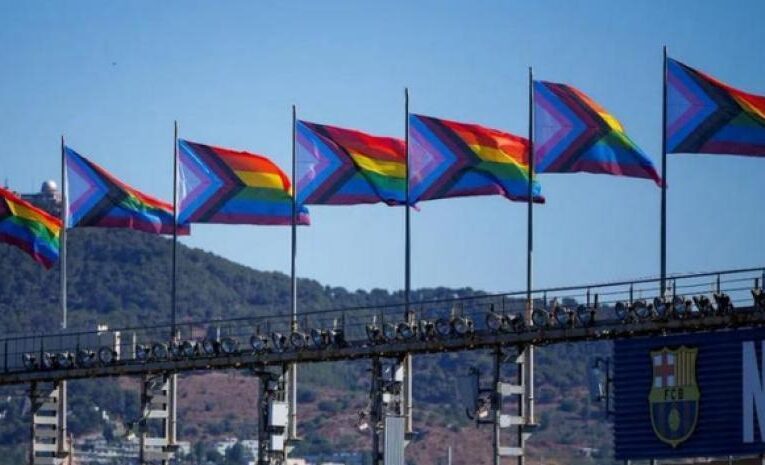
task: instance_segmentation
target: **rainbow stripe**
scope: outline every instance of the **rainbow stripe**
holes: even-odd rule
[[[425,200],[455,197],[485,195],[500,195],[512,200],[528,200],[529,170],[528,159],[529,145],[526,139],[494,129],[419,115],[409,114],[410,143],[409,152],[411,173],[410,178],[410,204]],[[534,201],[543,202],[544,198],[540,196],[540,184],[534,179],[532,187]]]
[[[650,179],[661,185],[661,181],[652,162],[638,146],[628,137],[619,121],[602,107],[582,92],[568,85],[539,81],[534,81],[533,86],[534,112],[534,141],[535,169],[537,173],[560,173],[583,172],[607,174]]]
[[[389,205],[399,205],[405,203],[406,189],[406,158],[404,141],[395,138],[374,136],[357,131],[302,121],[298,121],[296,131],[297,153],[297,199],[300,204],[324,204],[345,205],[383,202]]]
[[[67,222],[67,228],[85,227],[123,228],[157,234],[173,234],[174,224],[173,208],[171,204],[145,194],[122,182],[104,169],[76,152],[69,147],[65,147]],[[189,235],[188,226],[178,226],[178,234]]]
[[[747,93],[729,86],[710,76],[673,59],[667,59],[667,70],[666,107],[667,111],[666,132],[666,145],[668,153],[696,153],[765,156],[765,97]]]
[[[291,225],[293,204],[290,181],[284,172],[268,158],[250,153],[205,145],[179,139],[179,159],[181,171],[181,193],[179,223],[192,223],[252,224],[263,225]],[[300,207],[297,216],[297,224],[308,225],[310,221],[307,208]]]
[[[60,243],[61,221],[42,210],[23,200],[8,190],[0,188],[0,241],[17,247],[27,253],[36,261],[49,270],[58,259]]]

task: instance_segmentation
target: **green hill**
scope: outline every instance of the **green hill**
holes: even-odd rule
[[[170,240],[127,230],[73,230],[69,236],[69,327],[93,329],[97,323],[112,326],[161,324],[169,320],[171,245]],[[598,405],[591,405],[586,398],[586,367],[589,357],[606,353],[610,347],[602,342],[540,348],[537,357],[537,394],[540,428],[530,441],[531,457],[544,457],[546,463],[609,463],[611,430]],[[289,307],[290,278],[282,273],[255,271],[203,251],[180,246],[179,251],[179,320],[243,317],[265,311],[287,312]],[[488,428],[477,430],[465,417],[454,390],[454,377],[473,363],[488,373],[489,359],[485,353],[460,353],[419,356],[415,360],[415,422],[421,436],[409,449],[410,460],[420,465],[436,464],[443,454],[429,451],[434,447],[445,447],[446,441],[472,440],[476,446],[455,453],[455,465],[489,463],[490,435]],[[325,363],[300,368],[300,430],[305,439],[299,448],[300,452],[317,454],[338,450],[369,450],[369,439],[347,430],[356,411],[365,405],[368,388],[368,361]],[[231,395],[239,383],[248,386],[253,400],[256,390],[249,378],[234,373],[235,383],[207,373],[184,376],[180,383],[180,439],[198,442],[226,436],[253,437],[256,423],[252,401]],[[47,272],[14,248],[0,245],[0,335],[56,330],[60,323],[58,269]],[[129,419],[138,416],[138,395],[134,382],[124,381],[81,381],[70,383],[70,427],[75,436],[110,429],[94,406],[118,418]],[[314,280],[299,280],[299,301],[303,310],[400,303],[402,295],[378,289],[367,291],[324,286]],[[0,403],[0,410],[8,412],[0,424],[0,444],[8,452],[0,455],[0,463],[19,463],[29,427],[21,395]],[[413,300],[425,300],[477,294],[473,289],[436,288],[415,290]],[[577,450],[581,447],[593,447],[601,450],[596,459],[583,458]],[[210,379],[223,384],[221,388],[208,391],[205,386]],[[24,394],[22,389],[2,389],[2,394]]]

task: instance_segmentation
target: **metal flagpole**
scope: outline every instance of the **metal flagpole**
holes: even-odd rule
[[[291,325],[293,331],[297,329],[297,289],[296,266],[297,240],[297,192],[296,169],[296,126],[297,122],[296,113],[296,106],[292,105],[292,164],[291,168],[292,184],[292,195],[291,212],[292,216],[291,227],[291,312],[292,318]],[[293,440],[297,438],[297,413],[296,409],[297,401],[297,368],[296,364],[290,364],[288,369],[289,399],[289,426],[288,439]]]
[[[660,262],[660,272],[661,282],[660,287],[662,299],[665,297],[666,289],[666,279],[667,275],[666,266],[666,253],[667,213],[667,158],[666,135],[667,111],[666,105],[667,95],[667,47],[663,46],[663,88],[662,93],[663,97],[662,106],[662,176],[661,205]]]
[[[410,207],[409,200],[410,196],[409,179],[409,126],[408,122],[409,118],[409,95],[408,88],[405,88],[405,145],[406,167],[405,200],[405,319],[408,323],[413,321],[412,314],[410,310],[411,288],[411,262]],[[412,357],[408,353],[404,358],[404,403],[405,429],[406,433],[413,433],[413,422],[412,415],[413,407],[412,403],[413,398],[412,385],[413,378],[412,373]]]
[[[172,260],[172,273],[171,296],[171,339],[173,340],[178,336],[177,333],[177,248],[178,236],[177,232],[178,212],[178,122],[174,121],[174,147],[173,152],[174,156],[173,165],[173,233]]]
[[[67,293],[67,228],[68,206],[68,180],[66,166],[66,159],[65,140],[63,134],[61,137],[61,176],[62,180],[61,189],[61,219],[62,225],[60,235],[60,283],[62,315],[62,331],[67,329],[68,310]],[[58,413],[60,430],[57,438],[59,453],[66,453],[66,442],[68,434],[67,429],[67,386],[66,381],[60,381],[59,404],[59,409]],[[34,457],[34,450],[32,454]]]
[[[529,107],[528,116],[528,138],[529,150],[528,163],[529,169],[527,221],[527,303],[525,320],[530,323],[533,310],[533,298],[532,293],[533,279],[533,263],[532,259],[533,253],[533,179],[535,167],[533,120],[533,70],[529,66],[528,75],[528,94]],[[534,424],[534,357],[533,346],[529,346],[525,349],[524,364],[526,373],[525,404],[526,422]]]

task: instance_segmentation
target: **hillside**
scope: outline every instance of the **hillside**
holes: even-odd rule
[[[71,328],[92,328],[98,323],[114,326],[167,322],[170,302],[170,240],[128,231],[75,230],[69,235],[69,307]],[[609,463],[611,431],[598,405],[588,403],[586,391],[586,365],[590,356],[608,351],[606,343],[589,343],[538,349],[537,394],[540,428],[530,441],[531,457],[547,463]],[[488,373],[489,359],[482,352],[420,356],[415,358],[415,422],[419,437],[408,450],[408,460],[419,465],[436,465],[445,456],[447,443],[455,446],[455,465],[490,464],[490,429],[478,429],[466,419],[455,392],[454,378],[474,363]],[[287,311],[289,303],[289,277],[280,273],[253,270],[203,251],[179,247],[179,317],[183,320],[246,316],[262,310]],[[371,441],[353,430],[353,416],[365,405],[368,393],[368,361],[325,363],[300,368],[300,433],[305,439],[298,448],[301,453],[319,454],[337,450],[368,450]],[[254,401],[257,389],[256,381],[242,372],[183,375],[179,389],[180,439],[198,443],[229,436],[253,437],[256,423]],[[55,329],[59,325],[58,270],[46,272],[14,248],[0,245],[0,335]],[[138,414],[138,390],[134,379],[71,382],[71,429],[77,436],[110,429],[94,406],[107,411],[111,417],[130,419]],[[324,286],[313,280],[299,280],[301,310],[401,302],[401,295],[378,289],[367,291]],[[0,405],[8,413],[0,425],[0,443],[7,453],[0,454],[0,463],[17,463],[29,430],[21,396]],[[414,300],[476,294],[475,289],[417,289]],[[577,449],[583,446],[601,449],[599,461],[582,457]],[[23,394],[20,388],[2,393]]]

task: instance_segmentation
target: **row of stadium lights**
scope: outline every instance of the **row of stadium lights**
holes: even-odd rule
[[[704,295],[688,298],[677,296],[667,301],[657,298],[650,302],[640,299],[630,303],[618,302],[613,306],[617,319],[625,323],[653,320],[684,319],[699,316],[723,315],[732,312],[734,308],[730,296],[724,293],[714,293],[711,299]],[[470,316],[455,315],[449,318],[411,322],[387,323],[380,325],[373,323],[366,326],[366,334],[370,343],[377,344],[412,340],[418,337],[423,340],[429,340],[471,336],[476,328]],[[143,344],[136,345],[135,360],[141,362],[223,355],[241,354],[238,341],[231,337],[207,338],[200,342],[188,340],[182,342]],[[340,348],[348,346],[343,329],[337,328],[330,330],[312,329],[309,334],[296,330],[287,335],[274,331],[269,336],[257,333],[250,338],[250,345],[253,353],[282,352],[288,350],[325,349],[331,346]],[[89,368],[97,364],[108,365],[115,363],[118,355],[112,347],[104,346],[96,352],[81,348],[75,355],[69,352],[52,353],[44,351],[39,360],[35,353],[23,354],[23,364],[28,370],[45,369],[66,369],[76,367]],[[576,326],[586,327],[595,325],[598,306],[579,305],[573,309],[553,301],[550,311],[536,307],[532,313],[533,326],[539,328],[568,328]],[[496,312],[492,306],[486,316],[486,326],[492,333],[522,332],[528,328],[521,314],[509,315]],[[765,310],[765,292],[758,287],[751,291],[755,305],[758,309]]]

